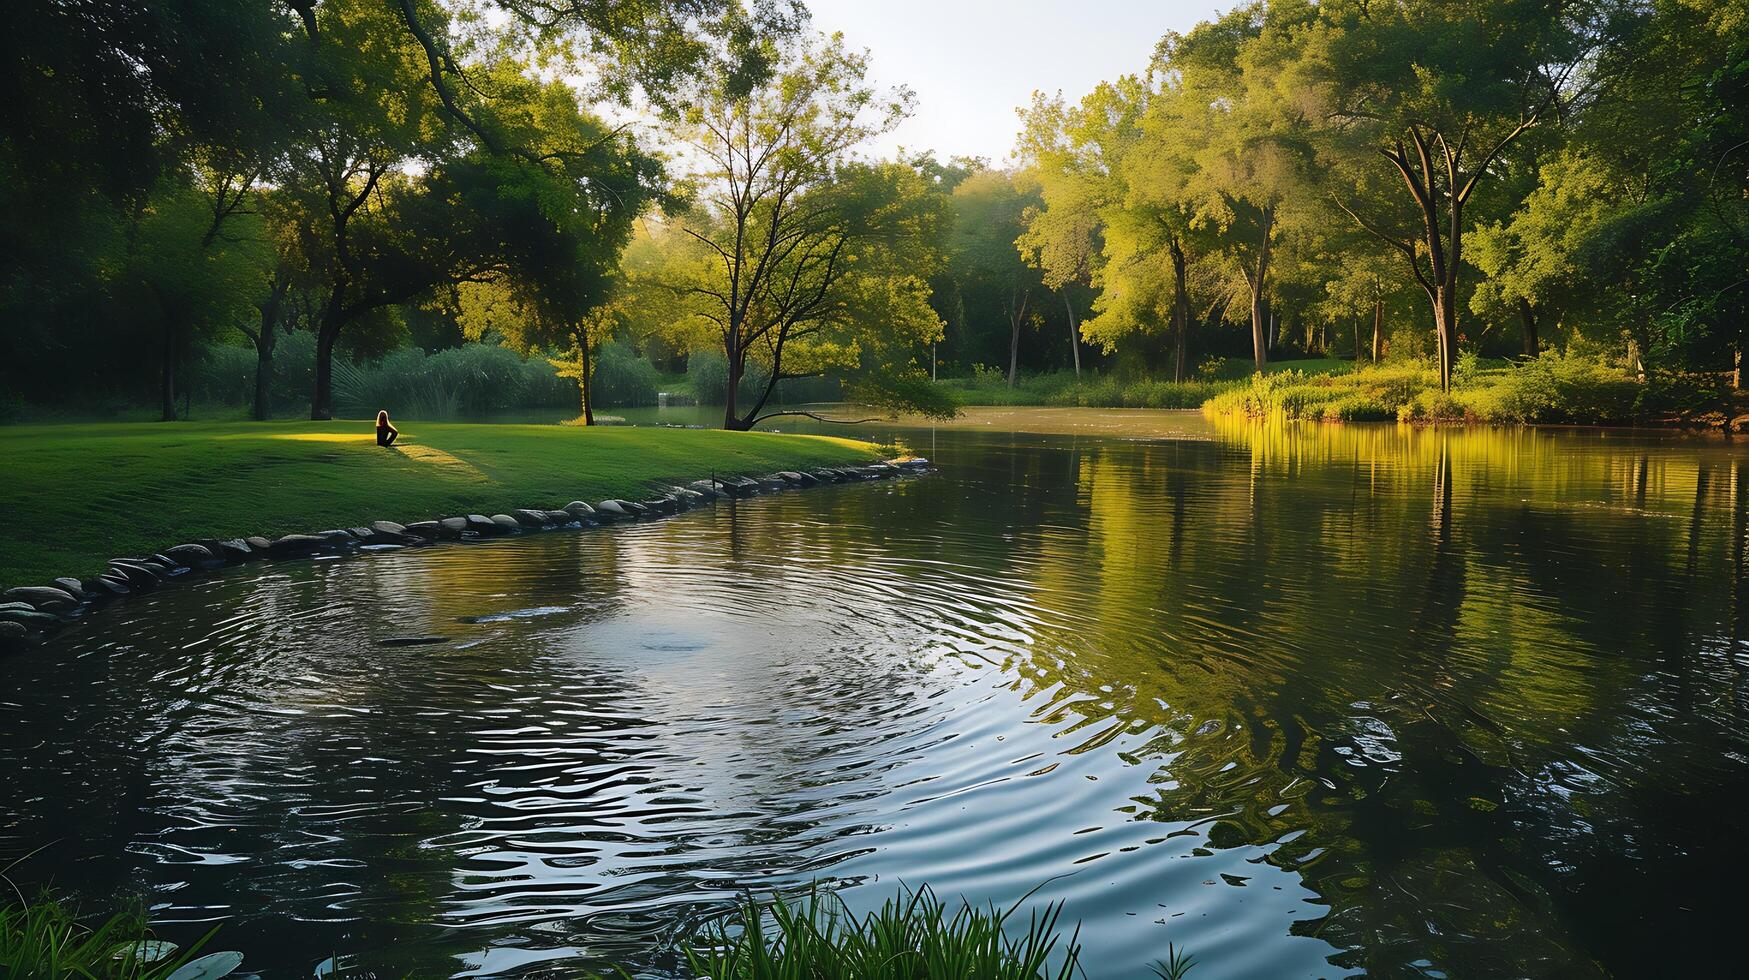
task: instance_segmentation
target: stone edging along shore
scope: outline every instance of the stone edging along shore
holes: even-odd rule
[[[50,585],[13,588],[0,594],[0,655],[34,644],[61,627],[115,601],[218,569],[259,560],[284,560],[427,545],[443,541],[476,540],[549,530],[583,527],[669,515],[728,498],[744,498],[761,493],[833,483],[880,480],[906,473],[928,472],[929,461],[914,456],[861,466],[824,467],[806,471],[781,471],[762,477],[722,477],[696,481],[642,501],[607,499],[593,505],[578,499],[557,510],[519,509],[510,514],[456,516],[404,524],[383,520],[367,526],[285,535],[273,540],[262,537],[194,541],[171,546],[144,558],[113,558],[105,571],[90,579],[58,578]]]

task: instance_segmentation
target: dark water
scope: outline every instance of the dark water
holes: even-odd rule
[[[859,907],[912,883],[980,901],[1063,901],[1082,927],[1089,977],[1143,977],[1172,942],[1200,957],[1193,977],[1722,975],[1740,963],[1749,777],[1749,599],[1744,552],[1749,456],[1722,442],[1541,432],[1219,427],[1179,414],[1044,412],[981,415],[954,429],[900,433],[942,466],[937,476],[727,503],[660,523],[241,570],[110,610],[38,653],[0,665],[0,861],[43,847],[11,872],[26,886],[50,879],[91,895],[140,892],[173,939],[225,921],[220,948],[239,948],[265,977],[305,977],[332,953],[391,975],[566,976],[580,963],[620,960],[656,974],[673,966],[670,944],[740,891],[836,881]],[[376,638],[433,631],[456,638],[448,647],[380,648]]]

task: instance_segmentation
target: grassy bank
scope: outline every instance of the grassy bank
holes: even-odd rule
[[[1485,362],[1469,356],[1460,360],[1450,392],[1441,392],[1437,370],[1423,363],[1389,364],[1343,373],[1313,374],[1291,371],[1259,376],[1213,397],[1203,406],[1206,413],[1330,421],[1400,421],[1434,423],[1555,424],[1623,425],[1720,424],[1736,413],[1733,394],[1723,387],[1721,378],[1705,375],[1654,375],[1643,381],[1623,370],[1583,358],[1549,354],[1522,363]]]
[[[369,423],[354,422],[190,423],[44,425],[0,428],[0,457],[7,461],[0,489],[0,587],[45,582],[56,575],[92,575],[111,557],[139,554],[186,540],[319,530],[384,519],[404,522],[472,512],[495,513],[518,507],[559,507],[571,500],[648,496],[647,488],[721,474],[746,474],[865,461],[877,454],[871,445],[844,439],[709,430],[407,423],[394,450],[378,449]]]
[[[1020,376],[1011,388],[1001,372],[987,369],[965,378],[944,379],[942,383],[961,406],[1012,406],[1177,409],[1196,409],[1214,397],[1244,386],[1253,368],[1250,360],[1218,359],[1200,370],[1196,379],[1179,382],[1119,374],[1101,375],[1089,372],[1079,379],[1069,371]],[[1348,370],[1350,362],[1333,359],[1311,359],[1270,364],[1271,373],[1293,370],[1311,374]]]

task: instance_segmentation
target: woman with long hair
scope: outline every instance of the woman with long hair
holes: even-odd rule
[[[390,423],[388,414],[385,410],[378,413],[376,423],[376,440],[378,445],[384,447],[391,447],[398,435],[398,430]]]

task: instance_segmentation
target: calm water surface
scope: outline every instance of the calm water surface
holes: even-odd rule
[[[673,943],[747,889],[796,889],[827,880],[862,908],[910,883],[978,901],[1060,901],[1081,922],[1090,978],[1144,977],[1171,942],[1197,953],[1195,977],[1716,975],[1740,965],[1749,767],[1748,454],[1720,441],[1561,432],[1215,425],[1186,413],[984,412],[950,428],[889,430],[940,464],[939,475],[724,504],[658,523],[243,569],[115,607],[33,655],[6,661],[0,709],[0,864],[33,850],[11,877],[101,895],[143,893],[167,936],[185,939],[222,920],[220,948],[240,948],[263,977],[304,977],[332,954],[387,976],[561,976],[591,962],[622,961],[653,976],[674,971]],[[379,638],[430,631],[454,637],[446,647],[383,648]]]

